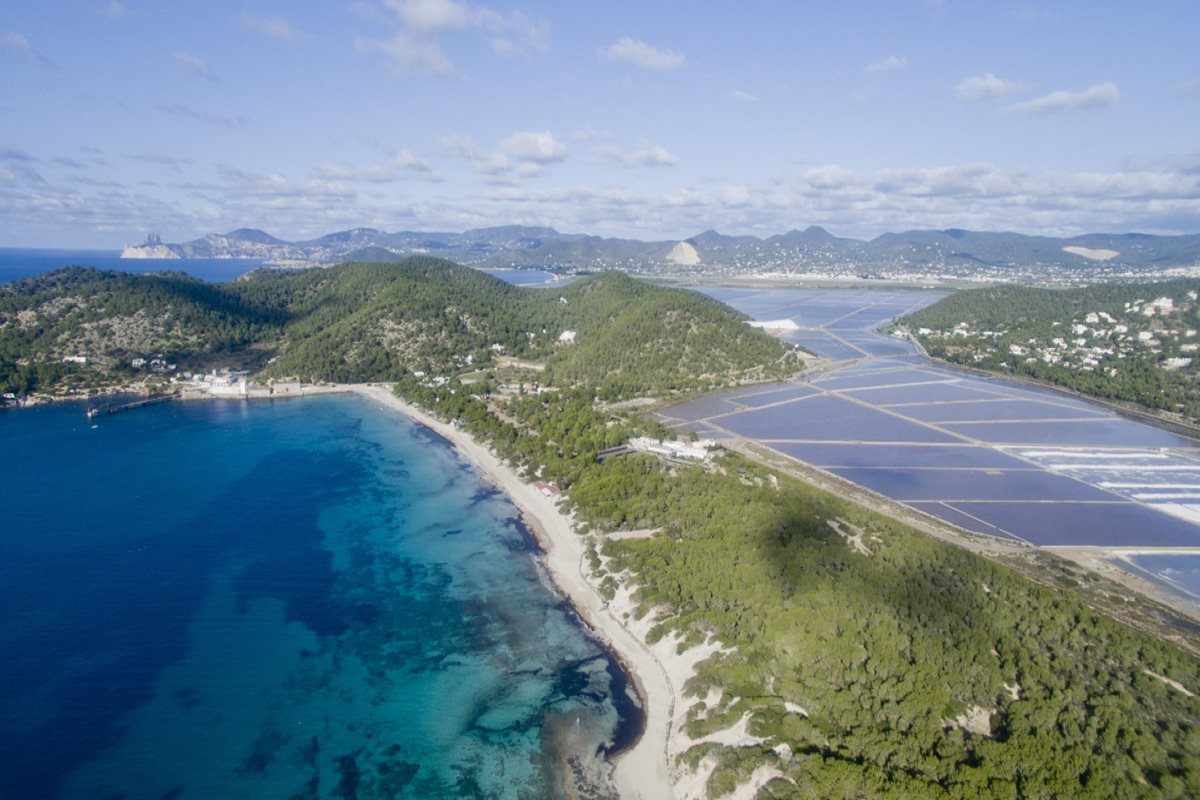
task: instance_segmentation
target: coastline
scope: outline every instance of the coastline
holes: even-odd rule
[[[586,626],[616,655],[637,689],[645,716],[645,729],[635,745],[613,758],[612,780],[622,799],[668,800],[677,796],[668,759],[671,735],[676,726],[674,713],[682,698],[677,694],[696,660],[694,654],[679,655],[678,664],[664,664],[671,656],[660,647],[653,652],[642,638],[626,627],[585,575],[585,540],[573,531],[571,519],[562,513],[555,501],[523,481],[493,453],[464,432],[395,396],[387,385],[357,384],[344,387],[349,391],[406,416],[439,434],[511,499],[541,547],[545,567],[555,585],[562,591]]]

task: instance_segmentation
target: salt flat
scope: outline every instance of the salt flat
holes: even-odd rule
[[[724,439],[741,437],[854,482],[967,530],[1046,547],[1104,547],[1131,551],[1170,547],[1175,553],[1138,566],[1168,581],[1194,547],[1200,555],[1200,443],[1154,426],[1124,418],[1105,406],[1062,393],[947,368],[918,353],[912,343],[875,332],[892,319],[933,303],[944,294],[931,291],[844,289],[716,289],[705,292],[760,320],[791,319],[797,327],[781,337],[843,364],[801,381],[727,390],[665,409],[657,415],[664,423]]]

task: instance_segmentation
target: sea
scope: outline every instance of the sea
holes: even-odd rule
[[[210,282],[224,282],[233,280],[248,272],[268,265],[266,261],[255,259],[122,259],[118,250],[83,250],[0,248],[0,284],[43,273],[67,266],[83,266],[134,273],[146,273],[164,271],[182,272]],[[535,287],[565,282],[561,277],[548,271],[533,269],[483,269],[483,271],[516,285]]]
[[[627,678],[612,655],[592,637],[547,578],[535,542],[512,504],[437,434],[363,397],[333,395],[279,400],[170,402],[91,420],[73,403],[0,411],[0,664],[0,798],[155,798],[562,798],[566,776],[595,784],[597,797],[606,796],[603,757],[635,740],[644,722]]]

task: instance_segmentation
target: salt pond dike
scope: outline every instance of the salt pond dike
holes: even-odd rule
[[[443,375],[490,366],[500,355],[545,361],[545,383],[588,382],[610,397],[703,388],[786,375],[801,364],[795,350],[744,324],[744,316],[711,299],[692,292],[660,288],[615,272],[591,276],[556,289],[522,289],[473,269],[437,259],[414,257],[395,264],[350,264],[292,272],[261,270],[231,283],[211,284],[180,274],[135,275],[78,268],[61,270],[0,286],[0,386],[17,394],[142,379],[129,365],[134,358],[159,355],[182,371],[198,371],[215,364],[261,370],[263,375],[343,382],[393,380],[415,372]]]

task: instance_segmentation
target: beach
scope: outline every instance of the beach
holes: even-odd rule
[[[351,388],[361,396],[407,416],[441,435],[513,501],[544,552],[544,564],[556,586],[563,592],[590,630],[616,654],[638,688],[645,714],[646,728],[638,743],[615,759],[613,781],[622,798],[656,800],[676,797],[668,756],[676,708],[682,706],[681,689],[696,660],[695,652],[672,657],[675,648],[657,647],[653,653],[641,638],[623,624],[629,602],[609,605],[585,576],[585,539],[573,532],[571,520],[559,510],[556,501],[520,479],[511,468],[465,432],[398,398],[387,385],[356,385]]]

